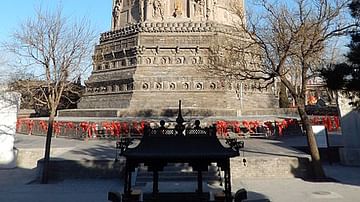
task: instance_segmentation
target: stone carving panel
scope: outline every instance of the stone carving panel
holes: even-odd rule
[[[123,25],[127,24],[129,20],[128,21],[129,17],[129,11],[124,11],[120,13],[120,24]]]
[[[203,0],[194,0],[193,7],[194,16],[205,16],[205,1]]]
[[[182,85],[183,89],[186,90],[190,90],[190,83],[188,82],[183,82]]]
[[[176,88],[176,83],[175,82],[171,82],[169,86],[170,90],[175,90]]]
[[[177,58],[176,59],[176,64],[184,64],[185,62],[185,58],[183,57],[179,57]]]
[[[145,90],[149,90],[150,89],[150,85],[147,83],[143,83],[142,85],[142,89]]]
[[[163,86],[162,83],[158,82],[155,82],[154,85],[154,89],[157,90],[162,90]]]
[[[117,29],[120,28],[121,13],[123,1],[122,3],[123,0],[116,0],[114,6],[112,14],[113,18],[113,29]]]
[[[203,83],[201,82],[197,82],[195,85],[195,89],[199,90],[203,90]]]
[[[172,12],[172,16],[176,18],[177,17],[181,17],[184,13],[184,9],[183,0],[176,0],[172,3],[174,3],[174,6]]]
[[[160,59],[160,63],[163,64],[171,64],[171,58],[166,56],[167,57],[163,57]]]
[[[152,2],[152,6],[153,12],[152,17],[156,19],[162,19],[163,21],[164,17],[164,12],[165,6],[165,2],[160,0],[153,0]]]

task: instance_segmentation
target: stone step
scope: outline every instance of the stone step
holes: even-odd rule
[[[238,157],[231,160],[231,176],[233,179],[238,178],[290,178],[297,177],[306,178],[311,176],[310,162],[308,157],[264,156],[246,156],[244,157]],[[118,162],[114,162],[114,160],[74,160],[58,159],[52,158],[50,164],[50,176],[55,179],[78,178],[122,178],[125,164],[125,159],[121,158]],[[186,165],[178,166],[166,166],[163,172],[159,172],[159,181],[197,181],[197,172],[193,172],[192,168]],[[134,175],[135,184],[143,184],[152,181],[152,172],[147,172],[146,167],[140,166],[136,173],[133,173]],[[217,167],[213,165],[209,167],[209,172],[203,172],[203,177],[205,182],[210,182],[219,181],[220,177],[218,176]],[[37,165],[38,173],[40,177],[43,160],[39,160]],[[242,162],[245,158],[246,163]]]
[[[309,157],[303,156],[305,157],[297,156],[299,157],[291,156],[281,156],[279,153],[279,156],[261,156],[243,157],[239,157],[231,159],[231,177],[234,178],[292,178],[294,177],[307,178],[311,176],[310,161]]]
[[[113,160],[70,160],[51,158],[49,165],[49,174],[50,180],[75,179],[83,178],[87,179],[99,178],[101,179],[122,178],[124,170],[125,164],[125,160],[121,159],[116,162]],[[37,169],[39,178],[41,177],[44,160],[42,159],[38,161]]]

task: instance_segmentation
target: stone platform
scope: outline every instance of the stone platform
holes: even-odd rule
[[[115,146],[115,141],[97,140],[84,141],[58,138],[52,138],[52,150],[51,159],[53,175],[57,178],[106,178],[121,177],[124,160],[122,159],[115,163],[115,157],[116,153]],[[306,154],[297,150],[293,149],[285,142],[276,140],[260,139],[244,139],[245,143],[245,147],[240,156],[231,160],[232,178],[282,178],[305,177],[308,175],[307,168],[310,157]],[[37,167],[37,163],[43,156],[44,152],[45,138],[37,136],[30,136],[17,134],[15,145],[19,151],[18,164],[20,168],[32,169]],[[244,159],[246,159],[246,163],[244,165]]]
[[[79,109],[61,110],[57,113],[59,117],[106,117],[110,118],[123,117],[172,117],[176,116],[178,112],[178,108],[156,109],[132,109],[109,108],[105,109]],[[225,109],[214,109],[202,108],[198,107],[196,108],[182,108],[182,112],[184,116],[188,116],[215,117],[223,116],[237,118],[241,116],[278,116],[276,115],[286,116],[297,117],[298,113],[296,108],[284,108],[250,109],[245,110]]]

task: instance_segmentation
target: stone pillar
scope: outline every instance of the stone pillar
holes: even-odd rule
[[[139,12],[140,22],[143,22],[145,19],[145,3],[144,1],[146,0],[139,0]]]
[[[1,119],[0,126],[0,168],[16,168],[16,161],[17,151],[14,147],[14,142],[15,138],[17,117],[20,101],[20,94],[16,93],[10,93],[0,92],[0,121]]]
[[[152,19],[153,10],[152,5],[152,4],[151,0],[146,0],[145,3],[145,21],[147,21],[151,19]]]
[[[341,162],[347,165],[360,165],[360,111],[355,110],[348,104],[351,100],[348,99],[344,96],[340,94],[338,99],[341,118],[341,125],[344,147],[340,149],[340,154]]]

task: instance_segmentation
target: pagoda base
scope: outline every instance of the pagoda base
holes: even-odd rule
[[[109,108],[107,109],[81,109],[61,110],[57,113],[59,117],[175,117],[178,113],[178,108],[149,109],[134,109],[128,108],[124,109],[120,108]],[[235,117],[241,115],[241,110],[231,109],[217,109],[195,108],[182,108],[182,112],[184,116],[204,117],[217,116],[230,116]]]

